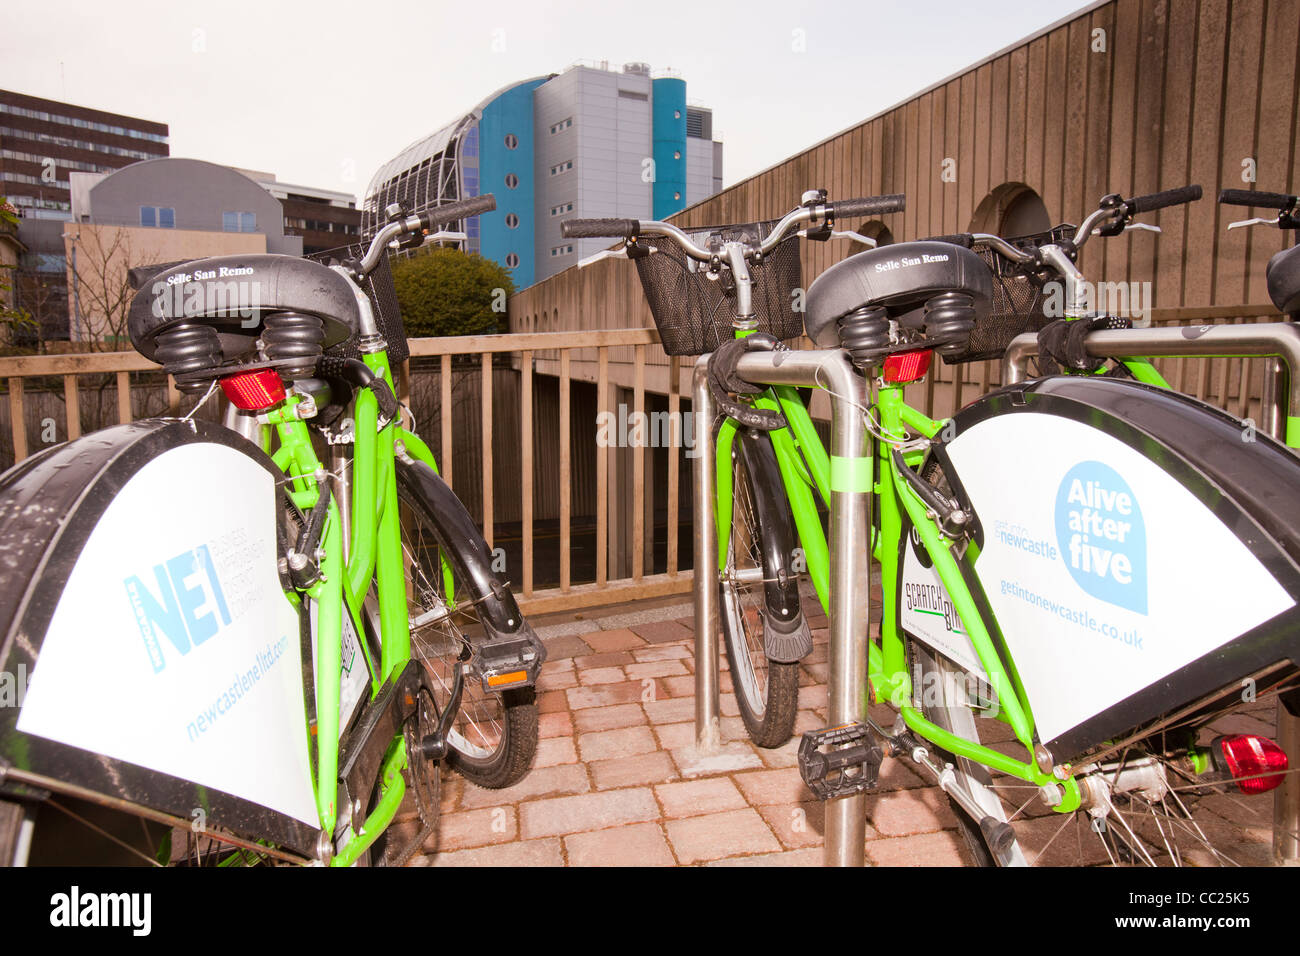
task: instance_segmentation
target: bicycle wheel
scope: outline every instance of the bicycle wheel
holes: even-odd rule
[[[412,483],[402,480],[399,468],[398,499],[413,657],[420,662],[440,715],[450,699],[457,664],[469,660],[486,635],[478,613],[474,586],[454,571],[454,562],[443,559],[449,544],[441,540],[427,502]],[[472,783],[490,789],[507,787],[521,779],[529,770],[537,746],[538,716],[533,688],[524,688],[493,694],[484,692],[479,681],[467,677],[464,682],[460,707],[449,731],[447,764]]]
[[[719,615],[731,677],[741,717],[753,743],[766,748],[780,747],[792,737],[797,710],[799,681],[799,662],[785,663],[768,659],[765,648],[765,618],[767,613],[764,589],[763,539],[764,529],[743,455],[733,449],[731,474],[733,510],[726,562],[720,582]]]
[[[960,830],[978,865],[1084,866],[1215,866],[1268,865],[1271,861],[1270,836],[1273,796],[1245,796],[1224,774],[1196,773],[1187,755],[1186,740],[1198,739],[1203,746],[1217,736],[1251,725],[1267,732],[1273,694],[1266,695],[1247,705],[1220,708],[1099,755],[1075,772],[1084,794],[1084,805],[1070,813],[1057,813],[1043,799],[1039,788],[971,761],[936,752],[952,764],[958,780],[997,820],[1010,823],[1016,839],[998,860],[975,821],[954,803]],[[952,662],[914,643],[913,661],[926,717],[943,728],[1001,751],[1008,734],[1005,725],[990,716],[997,709],[985,684]]]

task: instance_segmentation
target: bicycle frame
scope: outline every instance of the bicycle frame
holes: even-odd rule
[[[343,614],[349,614],[356,634],[364,636],[363,605],[374,580],[380,615],[380,661],[374,661],[367,640],[359,640],[369,674],[371,701],[399,674],[412,656],[396,489],[396,456],[399,442],[404,453],[438,471],[432,453],[420,438],[393,422],[378,430],[378,403],[371,390],[357,389],[353,412],[355,425],[350,490],[350,538],[345,560],[340,507],[331,500],[322,545],[321,578],[304,593],[317,604],[315,727],[309,729],[316,743],[313,785],[323,836],[333,842],[339,816],[337,782],[340,750],[340,699]],[[265,419],[274,430],[279,444],[270,457],[289,478],[291,500],[304,512],[316,506],[328,475],[315,453],[307,424],[297,416],[301,398],[293,394]],[[399,738],[387,752],[382,766],[379,801],[359,828],[351,823],[355,835],[331,863],[350,866],[391,822],[405,794],[406,753]],[[386,351],[364,354],[364,364],[393,387]],[[298,593],[286,591],[287,600],[300,607]],[[268,450],[264,429],[263,449]]]
[[[869,492],[878,503],[879,531],[871,529],[869,551],[881,567],[882,623],[879,639],[867,642],[867,677],[873,698],[894,704],[911,730],[941,748],[1037,785],[1062,784],[1066,790],[1057,811],[1069,812],[1079,807],[1080,793],[1073,777],[1063,783],[1033,759],[1033,718],[1017,675],[1003,665],[995,623],[984,618],[960,568],[961,561],[925,513],[927,506],[900,477],[886,443],[873,441],[875,482],[845,459],[833,460],[821,442],[807,409],[793,386],[771,386],[755,405],[783,411],[790,426],[769,432],[813,585],[825,612],[830,614],[830,553],[813,492],[828,504],[833,488]],[[1025,763],[954,735],[936,726],[907,702],[913,693],[897,611],[898,550],[905,515],[917,530],[954,604],[1000,703],[998,716],[1009,724],[1032,759]],[[880,383],[875,393],[881,433],[902,437],[906,425],[929,438],[939,433],[943,425],[905,404],[902,385]],[[738,426],[727,419],[720,429],[716,450],[718,568],[725,567],[731,520],[731,447]],[[921,453],[914,453],[909,464],[919,464]]]

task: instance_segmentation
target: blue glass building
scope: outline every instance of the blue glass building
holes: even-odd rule
[[[519,289],[576,264],[578,259],[610,244],[603,240],[564,240],[560,234],[559,222],[572,217],[626,217],[662,219],[720,190],[722,146],[712,138],[712,110],[687,104],[685,81],[675,76],[652,76],[648,66],[636,62],[613,71],[607,64],[573,66],[562,73],[532,78],[499,90],[464,116],[405,148],[374,175],[366,194],[362,230],[373,231],[390,202],[402,202],[413,211],[490,191],[497,198],[497,210],[463,223],[468,247],[510,268]]]

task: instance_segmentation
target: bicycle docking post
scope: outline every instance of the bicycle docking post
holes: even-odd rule
[[[716,411],[707,376],[707,354],[697,359],[692,381],[696,456],[693,469],[694,491],[693,515],[694,531],[695,686],[695,711],[696,749],[702,753],[717,749],[720,744],[719,718],[720,714],[718,640],[719,633],[717,555],[717,529],[714,519],[716,449],[713,440],[712,426]]]
[[[742,357],[736,368],[746,380],[758,383],[821,387],[830,394],[832,413],[830,530],[829,645],[828,706],[831,726],[862,725],[866,716],[866,686],[870,559],[867,529],[871,526],[870,503],[874,480],[874,463],[867,441],[865,411],[869,398],[869,385],[842,350],[755,352]],[[865,861],[865,794],[858,788],[843,795],[832,795],[826,806],[824,864],[830,866],[862,866]]]
[[[870,559],[866,531],[871,525],[870,506],[874,464],[867,447],[864,411],[868,401],[866,380],[854,370],[845,352],[822,364],[826,372],[834,368],[838,374],[830,376],[832,413],[830,532],[831,563],[829,633],[828,717],[831,725],[858,724],[865,718],[866,654],[870,584]],[[827,803],[824,863],[829,866],[863,866],[865,851],[865,795],[859,793]]]

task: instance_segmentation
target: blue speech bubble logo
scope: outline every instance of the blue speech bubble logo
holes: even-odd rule
[[[1146,535],[1142,514],[1136,498],[1123,478],[1112,468],[1098,461],[1085,461],[1071,468],[1064,477],[1057,493],[1055,519],[1059,550],[1072,578],[1087,593],[1106,602],[1146,615],[1148,607]]]

